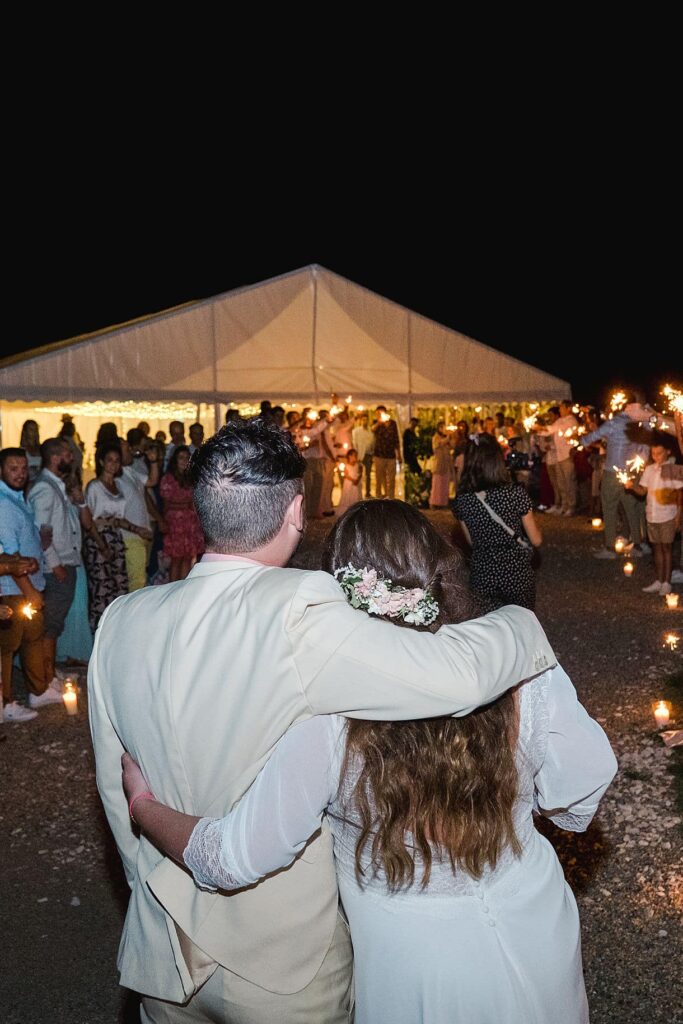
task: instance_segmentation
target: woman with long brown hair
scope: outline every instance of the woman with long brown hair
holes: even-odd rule
[[[350,923],[355,962],[356,1024],[548,1024],[576,1024],[589,1020],[581,967],[578,913],[553,848],[533,827],[532,812],[536,808],[565,829],[585,830],[615,772],[615,761],[605,734],[583,709],[567,676],[557,667],[471,715],[400,723],[325,716],[299,723],[278,743],[270,760],[244,798],[225,819],[197,818],[169,810],[152,797],[136,764],[124,754],[124,785],[135,819],[158,848],[190,867],[198,884],[233,889],[252,884],[306,852],[307,839],[321,826],[332,831],[340,893]],[[396,624],[431,631],[475,614],[461,558],[416,509],[400,501],[360,502],[348,510],[332,530],[322,558],[324,568],[335,575],[353,607]]]

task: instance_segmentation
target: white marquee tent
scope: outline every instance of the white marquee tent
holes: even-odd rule
[[[208,428],[223,421],[221,405],[270,399],[274,402],[321,405],[332,391],[367,405],[376,402],[405,407],[556,401],[571,394],[567,382],[432,321],[319,266],[312,265],[272,279],[97,332],[47,346],[0,361],[0,413],[5,426],[3,444],[17,444],[7,427],[13,409],[24,420],[33,409],[65,411],[69,403],[126,402],[138,420],[145,403],[164,403],[177,412],[158,418],[166,430],[169,418],[205,419]],[[171,403],[186,403],[183,415]],[[117,418],[104,412],[100,419]]]

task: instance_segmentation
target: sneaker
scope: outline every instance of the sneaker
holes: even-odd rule
[[[49,685],[53,689],[62,694],[64,690],[64,676],[69,674],[67,673],[62,674],[60,670],[56,670],[56,673]]]
[[[645,554],[651,554],[652,550],[651,546],[646,542],[643,541],[639,546],[641,551]]]
[[[62,696],[60,692],[50,684],[42,694],[38,695],[30,693],[28,697],[28,705],[32,709],[50,704],[58,703],[62,703]]]
[[[667,582],[662,582],[659,591],[660,595],[666,595],[671,593],[672,589],[671,584]]]
[[[657,580],[647,586],[642,588],[642,591],[646,593],[659,594],[663,592],[660,588],[665,584],[661,584],[659,580]]]
[[[607,559],[616,560],[617,556],[615,552],[606,548],[601,549],[593,552],[593,557],[600,559]]]
[[[4,705],[3,713],[5,722],[14,722],[27,721],[37,717],[37,712],[30,710],[14,701]]]
[[[624,549],[625,553],[631,558],[640,558],[645,557],[641,545],[631,545]]]
[[[554,515],[561,515],[562,511],[560,507],[556,506],[552,506],[547,510],[547,514]]]
[[[674,569],[671,574],[671,583],[683,583],[683,569]]]

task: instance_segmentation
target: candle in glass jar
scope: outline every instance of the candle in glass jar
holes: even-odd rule
[[[76,715],[78,710],[77,705],[77,694],[72,680],[68,679],[64,683],[63,702],[69,715]]]
[[[658,728],[662,728],[668,724],[670,719],[670,711],[667,701],[661,700],[656,702],[653,708],[655,718]]]
[[[632,562],[628,561],[623,564],[623,571],[626,576],[629,577],[633,574],[634,566]]]
[[[678,607],[679,599],[679,595],[676,593],[665,594],[665,598],[667,607],[673,609]]]
[[[624,539],[622,537],[618,537],[615,542],[614,548],[616,553],[619,554],[623,553],[624,549],[625,543]]]
[[[597,530],[602,528],[602,519],[598,517],[592,518],[592,528]]]

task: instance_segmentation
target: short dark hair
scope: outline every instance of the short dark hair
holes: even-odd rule
[[[27,459],[27,454],[23,447],[8,447],[0,450],[0,469],[4,467],[6,460],[13,457],[16,458],[22,458]]]
[[[257,550],[273,540],[282,526],[287,508],[297,494],[303,494],[303,476],[306,464],[289,434],[260,417],[228,423],[194,453],[190,465],[190,473],[194,486],[194,500],[208,548],[225,554]]]
[[[145,435],[143,431],[138,426],[127,430],[126,438],[129,445],[136,447],[141,444]]]
[[[511,479],[506,465],[501,447],[496,438],[488,434],[478,434],[475,440],[469,440],[465,449],[463,470],[458,487],[459,493],[470,493],[491,488],[511,485]]]
[[[40,446],[42,465],[47,466],[51,458],[59,452],[64,450],[68,447],[68,443],[65,438],[59,437],[52,437],[44,441]]]

